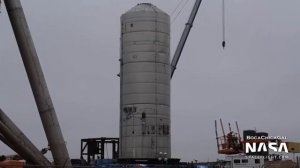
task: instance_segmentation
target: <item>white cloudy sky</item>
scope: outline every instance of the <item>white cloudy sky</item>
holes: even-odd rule
[[[222,118],[224,122],[239,122],[240,129],[255,129],[268,132],[272,135],[283,135],[288,137],[290,141],[300,141],[299,127],[300,91],[300,16],[300,0],[226,0],[226,36],[227,46],[224,51],[221,46],[222,35],[221,22],[221,0],[203,0],[193,28],[172,81],[171,103],[172,156],[180,158],[187,161],[195,159],[205,161],[223,157],[217,155],[214,128],[214,120]],[[78,158],[80,150],[80,139],[94,137],[117,137],[119,125],[119,80],[117,76],[119,69],[119,62],[120,15],[141,2],[151,2],[166,12],[170,14],[181,0],[164,1],[158,0],[53,0],[23,0],[22,3],[51,94],[71,158]],[[34,143],[40,148],[45,147],[47,143],[22,62],[7,15],[4,5],[2,3],[0,18],[0,106]],[[171,50],[173,54],[194,2],[190,0],[186,6],[171,26]],[[13,153],[6,146],[0,143],[0,155]],[[176,12],[171,17],[176,17]]]

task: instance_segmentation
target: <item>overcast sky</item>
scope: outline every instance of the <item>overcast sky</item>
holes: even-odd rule
[[[171,118],[172,156],[188,161],[195,159],[205,161],[224,157],[217,154],[214,126],[214,120],[222,118],[225,123],[238,121],[241,130],[248,129],[254,129],[268,132],[272,135],[288,136],[289,141],[300,141],[299,123],[300,115],[300,17],[300,0],[226,0],[226,49],[222,50],[221,0],[203,0],[178,66],[171,83]],[[67,145],[71,158],[79,158],[80,152],[80,139],[98,137],[118,137],[119,131],[119,79],[116,75],[119,73],[120,15],[141,2],[150,2],[170,14],[181,0],[72,0],[23,0],[22,3],[45,76]],[[24,68],[4,5],[2,3],[0,18],[0,106],[34,143],[39,148],[47,147],[47,142]],[[189,0],[186,6],[171,25],[171,53],[173,53],[195,0]],[[0,155],[13,153],[4,144],[0,143]],[[170,16],[172,20],[177,14],[178,10]]]

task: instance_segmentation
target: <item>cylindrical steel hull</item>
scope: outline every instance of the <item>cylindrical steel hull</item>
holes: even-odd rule
[[[120,108],[120,150],[119,157],[124,159],[133,158],[170,158],[171,154],[170,139],[170,20],[168,15],[152,5],[143,3],[138,5],[121,16],[121,57],[120,61],[121,65],[120,80],[121,93]]]

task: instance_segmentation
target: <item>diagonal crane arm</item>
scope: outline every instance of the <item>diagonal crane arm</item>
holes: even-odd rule
[[[187,23],[184,25],[186,25],[179,42],[172,60],[171,65],[171,78],[173,77],[174,73],[175,70],[183,49],[186,41],[190,32],[191,29],[193,25],[194,20],[197,14],[199,8],[202,1],[203,0],[196,0],[196,1],[193,8]]]

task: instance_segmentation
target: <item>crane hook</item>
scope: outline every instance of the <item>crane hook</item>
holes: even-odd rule
[[[222,0],[222,34],[223,38],[222,45],[223,49],[225,49],[225,0]]]

